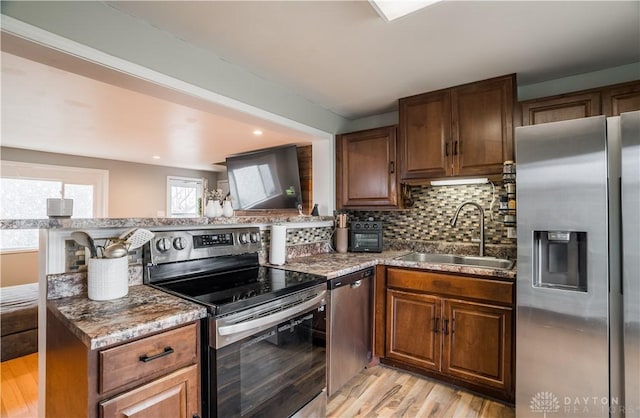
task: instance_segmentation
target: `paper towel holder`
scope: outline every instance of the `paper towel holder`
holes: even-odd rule
[[[286,230],[286,226],[281,224],[273,224],[271,227],[270,250],[269,260],[270,264],[277,265],[281,265],[285,264],[286,260],[286,238],[287,234]]]

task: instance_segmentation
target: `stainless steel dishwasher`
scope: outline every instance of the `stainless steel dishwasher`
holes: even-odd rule
[[[328,281],[328,306],[327,319],[328,329],[327,372],[327,390],[329,397],[350,379],[363,369],[370,362],[372,355],[372,281],[374,274],[374,267],[366,269],[336,278]]]

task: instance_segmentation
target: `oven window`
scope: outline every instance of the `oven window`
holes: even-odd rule
[[[314,310],[254,335],[217,351],[217,394],[217,417],[290,416],[319,394],[325,386],[326,372],[324,324],[324,311],[320,312]]]
[[[356,249],[362,248],[366,248],[375,249],[379,248],[379,234],[355,233],[355,238],[354,240]]]

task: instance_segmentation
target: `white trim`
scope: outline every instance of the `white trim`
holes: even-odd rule
[[[109,171],[102,169],[52,165],[36,163],[20,162],[5,160],[0,160],[0,177],[7,178],[26,179],[57,180],[66,183],[94,185],[94,210],[93,217],[98,218],[108,218]]]
[[[1,15],[1,25],[2,31],[80,58],[152,83],[187,94],[193,97],[200,98],[212,103],[266,120],[311,135],[320,139],[331,140],[334,136],[329,133],[300,123],[295,121],[205,89],[131,62],[113,56],[34,26],[5,15]]]
[[[166,182],[166,212],[165,216],[173,218],[172,214],[171,201],[171,191],[172,181],[175,180],[189,182],[199,182],[199,197],[201,200],[202,211],[204,212],[204,207],[206,203],[206,196],[204,196],[204,187],[205,179],[203,178],[176,176],[168,175]],[[195,217],[202,214],[194,214],[193,218]]]

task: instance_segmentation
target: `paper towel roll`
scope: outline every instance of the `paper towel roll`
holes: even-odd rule
[[[277,265],[281,265],[285,263],[286,259],[286,229],[287,229],[285,225],[272,225],[271,230],[270,255],[269,260],[271,264]]]

